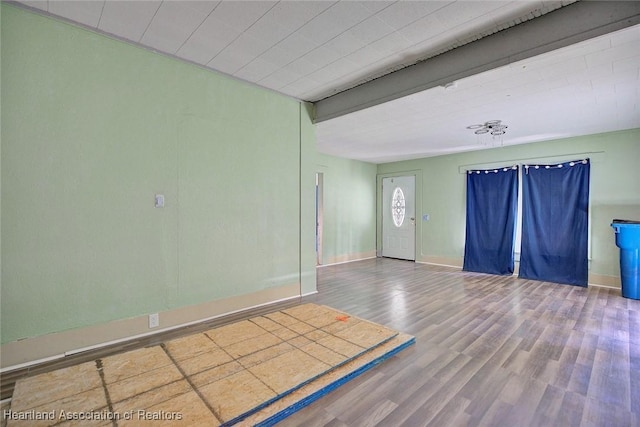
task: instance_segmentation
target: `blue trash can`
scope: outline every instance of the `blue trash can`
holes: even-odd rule
[[[622,296],[631,299],[640,299],[640,221],[624,220],[614,219],[611,225],[615,231],[616,244],[620,249],[620,260],[621,276]]]

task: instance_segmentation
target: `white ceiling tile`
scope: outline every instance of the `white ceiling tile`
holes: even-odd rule
[[[628,82],[635,85],[640,85],[640,81],[638,79],[638,69],[634,68],[626,68],[628,69],[616,72],[612,75],[611,82],[615,84],[623,83],[624,82]]]
[[[633,108],[634,104],[638,102],[638,89],[637,85],[630,84],[629,82],[622,82],[614,85],[614,89],[618,103],[619,108],[630,109],[628,108]]]
[[[161,1],[143,1],[139,2],[127,1],[107,1],[104,6],[99,26],[100,30],[107,32],[132,41],[138,42],[161,4]]]
[[[342,1],[333,4],[330,8],[318,15],[301,28],[298,33],[305,37],[316,41],[320,44],[330,40],[345,31],[372,15],[372,13],[363,6],[360,2],[350,1]]]
[[[486,15],[490,12],[503,6],[504,2],[488,1],[466,1],[462,2],[456,2],[435,11],[428,16],[450,29],[460,26],[472,21],[480,16]]]
[[[270,43],[275,44],[284,39],[302,27],[308,22],[331,6],[331,3],[326,1],[286,1],[279,2],[267,12],[247,30],[248,34],[260,37]]]
[[[219,64],[224,60],[218,59],[218,56],[224,55],[229,52],[235,52],[237,58],[243,57],[247,59],[236,71],[247,65],[269,49],[272,45],[265,40],[254,37],[245,32],[237,38],[217,55],[210,63],[211,66],[213,63]]]
[[[612,111],[616,111],[617,95],[615,92],[598,92],[596,95],[596,102],[599,106]]]
[[[576,64],[586,63],[584,58],[586,54],[605,51],[609,46],[608,40],[598,39],[594,39],[588,44],[584,44],[571,49],[564,48],[555,50],[550,52],[510,64],[510,67],[516,67],[525,69],[530,71],[537,70],[555,70],[561,67],[567,67],[567,65],[561,65],[570,63],[574,60]],[[582,66],[575,68],[570,72],[581,73]],[[593,65],[596,67],[599,65]]]
[[[287,49],[282,49],[279,44],[278,47],[273,47],[259,57],[264,60],[276,66],[276,69],[288,69],[297,74],[307,74],[316,70],[320,67],[308,61],[303,57],[298,57],[297,52]]]
[[[569,76],[568,79],[575,92],[577,95],[591,93],[592,89],[592,85],[590,81],[578,81],[572,80],[571,81]]]
[[[207,16],[212,13],[213,10],[220,6],[220,3],[225,0],[176,0],[186,5],[195,12]]]
[[[286,66],[286,68],[291,70],[295,73],[304,76],[311,74],[319,68],[319,66],[303,57],[304,58],[299,58],[294,61]]]
[[[283,49],[278,46],[271,48],[262,54],[259,58],[260,59],[275,65],[277,69],[286,66],[296,60],[299,56],[294,51]]]
[[[277,3],[274,1],[224,1],[219,3],[207,18],[180,48],[175,55],[205,65],[209,63],[226,48],[232,44],[241,34]],[[224,65],[225,70],[219,70],[227,73],[231,70],[235,71],[255,57],[242,52],[235,55],[227,53],[227,57],[235,58],[233,64]],[[215,63],[221,64],[222,59],[218,59]],[[246,58],[241,61],[240,57]]]
[[[274,72],[280,68],[277,64],[268,61],[262,58],[257,58],[251,62],[234,73],[235,76],[249,81],[260,81]]]
[[[478,1],[476,2],[459,2],[447,4],[428,15],[403,27],[399,32],[404,36],[416,43],[421,43],[428,40],[432,40],[437,37],[443,45],[451,45],[455,40],[455,45],[461,45],[476,39],[481,35],[487,35],[508,27],[505,23],[517,20],[522,21],[519,17],[532,8],[532,2],[521,1],[512,2],[486,1]],[[446,38],[441,36],[446,32]],[[540,5],[538,1],[533,4]]]
[[[594,95],[606,92],[611,94],[615,93],[615,83],[611,79],[607,79],[597,80],[595,79],[591,81],[592,92]]]
[[[68,0],[49,1],[49,12],[77,22],[88,26],[96,28],[98,25],[104,4],[104,0],[100,1],[82,0],[76,1]]]
[[[613,72],[617,74],[631,71],[632,72],[640,70],[640,50],[639,55],[619,60],[614,60],[612,64]]]
[[[603,63],[611,62],[634,57],[638,55],[639,50],[638,46],[640,45],[638,42],[630,41],[630,42],[619,44],[608,49],[585,55],[585,58],[589,67],[597,66]]]
[[[339,77],[352,73],[354,71],[359,69],[359,64],[350,60],[347,58],[342,58],[328,65],[324,69],[320,70],[330,76]]]
[[[233,74],[257,58],[261,52],[260,50],[266,48],[259,41],[250,37],[243,33],[232,43],[215,56],[207,65],[215,69],[220,70],[226,73]]]
[[[235,29],[240,33],[245,31],[273,7],[278,3],[275,1],[258,0],[256,1],[223,1],[216,8],[211,15],[220,22]]]
[[[348,30],[348,33],[361,42],[366,45],[370,44],[390,34],[394,34],[394,28],[388,25],[383,21],[374,16],[359,23]]]
[[[331,50],[324,47],[325,46],[320,46],[302,57],[304,59],[308,61],[315,64],[319,67],[321,67],[337,60],[343,56],[335,50]]]
[[[260,83],[266,86],[275,90],[279,90],[284,87],[296,81],[302,77],[301,75],[292,71],[288,69],[279,69],[260,81]]]
[[[444,31],[444,27],[438,25],[437,21],[430,16],[425,16],[398,30],[401,35],[416,44],[423,42],[439,34]]]
[[[201,26],[196,30],[176,53],[180,57],[193,61],[200,64],[206,64],[240,35],[239,31],[210,15]]]
[[[277,48],[289,52],[289,56],[295,59],[299,58],[310,52],[319,46],[316,42],[296,33],[294,33],[280,42],[276,46]]]
[[[347,58],[354,63],[361,64],[365,63],[370,64],[376,63],[384,59],[388,54],[375,48],[376,47],[372,45],[368,45],[349,55]],[[370,70],[361,70],[365,73],[370,72]]]
[[[241,52],[233,51],[228,51],[222,53],[207,64],[209,67],[227,74],[232,75],[238,70],[248,63],[254,57],[249,57]]]
[[[373,42],[369,46],[372,48],[384,53],[389,56],[394,55],[407,49],[411,46],[410,42],[406,38],[402,37],[399,33],[395,32],[389,34],[382,38]]]
[[[631,42],[640,42],[640,25],[638,25],[628,28],[611,33],[606,36],[609,38],[612,46],[617,46],[621,44],[625,44]]]
[[[322,45],[323,48],[333,51],[339,56],[346,56],[367,45],[363,41],[356,37],[348,31],[345,31]]]
[[[547,79],[559,75],[569,75],[583,71],[587,69],[587,65],[584,57],[577,57],[573,58],[568,58],[567,60],[555,63],[553,67],[548,67],[540,68],[536,70],[540,76]]]
[[[398,2],[395,0],[388,1],[386,0],[382,1],[376,0],[358,0],[357,2],[363,7],[372,13],[377,13],[391,6]],[[414,0],[409,0],[412,2]]]
[[[400,1],[393,4],[376,14],[376,17],[382,20],[395,29],[400,29],[437,10],[453,2],[435,1]]]
[[[570,83],[575,84],[587,82],[591,83],[591,80],[608,79],[612,77],[613,72],[613,68],[611,63],[605,64],[595,67],[590,67],[584,70],[570,74],[566,77]]]
[[[296,22],[289,22],[288,26],[285,21],[281,24],[278,20],[276,11],[280,10],[284,7],[283,4],[300,4],[295,2],[288,2],[286,3],[280,3],[270,10],[250,27],[246,31],[247,34],[260,39],[269,44],[272,45],[276,44],[290,35],[297,29],[298,23]]]
[[[157,11],[151,23],[148,27],[140,42],[164,52],[172,53],[176,53],[187,40],[202,23],[216,6],[219,2],[211,1],[206,2],[186,1],[164,1],[161,6]]]

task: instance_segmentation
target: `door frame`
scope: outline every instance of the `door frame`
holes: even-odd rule
[[[420,262],[422,259],[422,218],[423,213],[422,202],[422,170],[410,170],[408,171],[402,171],[377,174],[376,196],[376,257],[382,257],[383,238],[382,233],[383,196],[382,188],[383,178],[391,178],[403,176],[414,176],[415,180],[414,196],[416,225],[415,223],[415,262]]]

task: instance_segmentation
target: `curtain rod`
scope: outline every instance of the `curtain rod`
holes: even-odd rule
[[[598,155],[604,153],[604,151],[593,151],[589,152],[571,153],[554,155],[534,157],[502,160],[491,162],[476,163],[472,164],[459,165],[458,168],[460,174],[467,174],[468,169],[486,169],[510,167],[516,164],[524,162],[528,163],[540,160],[551,161],[548,159],[554,159],[551,163],[559,161],[566,157],[573,157],[571,160],[583,159],[594,155]]]

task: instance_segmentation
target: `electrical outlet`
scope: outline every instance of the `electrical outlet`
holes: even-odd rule
[[[159,315],[158,313],[154,313],[149,315],[149,328],[155,328],[159,326]]]

